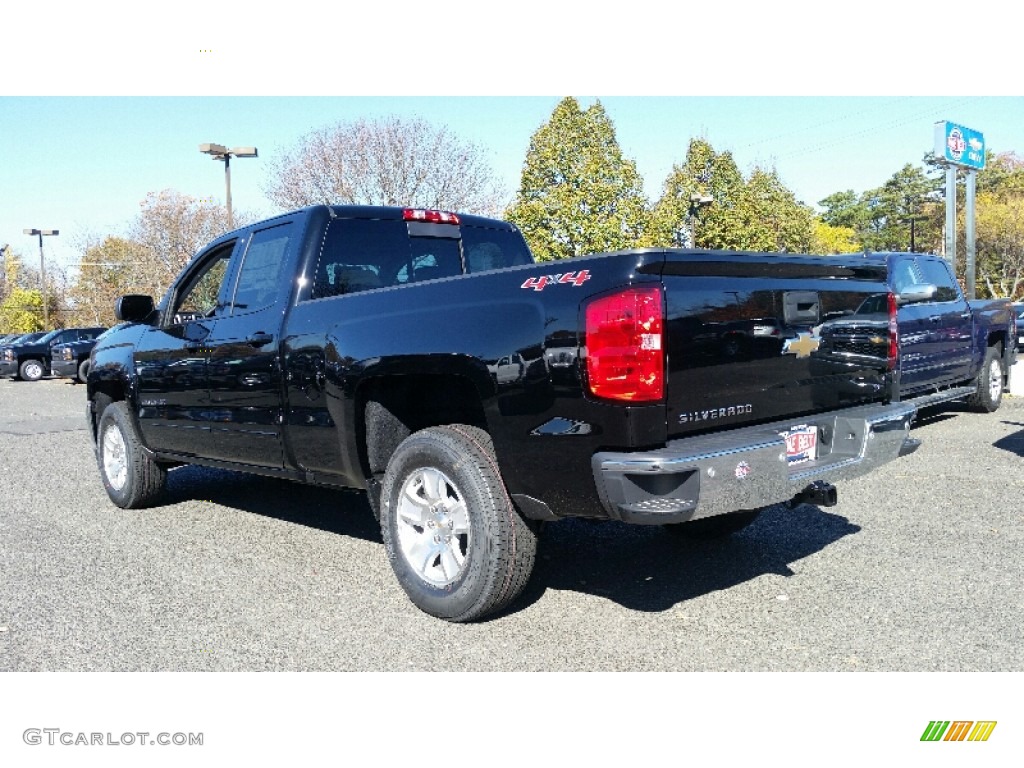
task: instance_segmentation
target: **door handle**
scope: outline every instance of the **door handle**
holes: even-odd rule
[[[258,332],[249,336],[246,341],[250,345],[254,347],[260,347],[268,344],[273,341],[273,335],[262,332]]]

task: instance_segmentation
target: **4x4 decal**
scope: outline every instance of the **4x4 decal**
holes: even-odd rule
[[[584,282],[590,279],[589,270],[581,270],[578,272],[573,272],[529,278],[521,285],[521,289],[532,289],[536,291],[541,291],[549,285],[572,283],[575,287],[579,287]]]

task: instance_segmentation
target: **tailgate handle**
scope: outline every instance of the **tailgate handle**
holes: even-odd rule
[[[273,341],[273,335],[262,332],[256,332],[248,337],[246,341],[250,345],[254,347],[260,347],[268,344]]]

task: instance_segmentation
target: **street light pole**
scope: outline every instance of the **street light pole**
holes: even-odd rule
[[[696,228],[697,218],[700,208],[711,204],[715,201],[713,197],[696,193],[691,193],[690,198],[690,203],[688,211],[690,243],[690,248],[696,248]]]
[[[211,143],[199,144],[199,152],[211,155],[213,159],[223,161],[225,166],[226,202],[228,225],[229,230],[234,229],[231,195],[230,172],[230,158],[235,157],[245,158],[250,157],[256,158],[258,154],[256,147],[237,147],[229,149],[222,145]]]
[[[44,255],[43,244],[43,236],[54,236],[59,235],[59,230],[55,230],[29,229],[27,228],[22,231],[28,235],[37,235],[39,239],[40,265],[40,281],[43,309],[43,318],[44,330],[49,330],[48,303],[47,299]]]

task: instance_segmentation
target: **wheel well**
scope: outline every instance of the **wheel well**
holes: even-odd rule
[[[391,456],[400,443],[413,432],[430,427],[451,424],[466,424],[486,430],[486,421],[479,392],[469,380],[458,376],[430,375],[408,375],[375,379],[361,386],[357,398],[357,422],[363,430],[359,438],[360,461],[367,478],[383,473]]]
[[[125,400],[126,396],[124,388],[115,382],[100,382],[89,395],[89,399],[93,404],[91,423],[92,436],[95,442],[97,435],[98,423],[103,411],[110,403]]]

